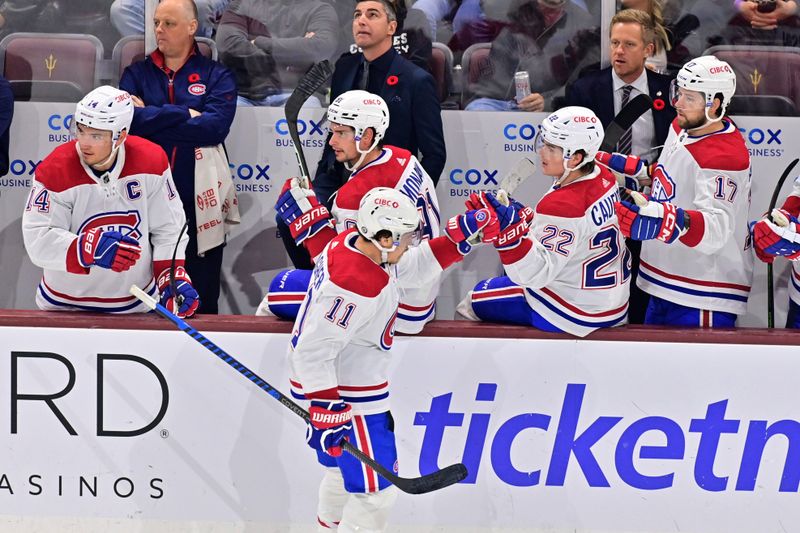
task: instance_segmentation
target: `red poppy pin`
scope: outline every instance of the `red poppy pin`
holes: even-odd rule
[[[188,81],[191,83],[195,83],[199,81],[201,79],[200,78],[199,74],[195,73],[193,73],[188,76]]]
[[[660,98],[656,98],[653,102],[653,108],[659,111],[663,110],[665,108],[665,104],[664,100]]]
[[[399,82],[399,78],[395,75],[391,75],[387,78],[386,83],[391,86],[395,85]]]

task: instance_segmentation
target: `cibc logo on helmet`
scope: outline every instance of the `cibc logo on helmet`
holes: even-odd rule
[[[573,120],[574,122],[579,123],[595,123],[597,122],[597,118],[593,116],[575,116]]]
[[[725,72],[730,73],[732,72],[729,66],[727,65],[720,65],[722,66],[711,67],[708,71],[712,74],[727,73]]]
[[[399,202],[385,198],[376,198],[374,202],[376,206],[387,206],[396,209],[400,208]]]

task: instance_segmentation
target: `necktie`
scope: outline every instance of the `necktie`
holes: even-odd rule
[[[622,154],[630,154],[632,145],[632,127],[623,133],[617,145],[617,151]],[[622,88],[622,97],[620,110],[626,106],[629,100],[633,88],[631,85],[627,85]]]
[[[369,67],[369,61],[364,61],[362,65],[362,72],[360,81],[359,85],[359,89],[367,91],[368,89]]]

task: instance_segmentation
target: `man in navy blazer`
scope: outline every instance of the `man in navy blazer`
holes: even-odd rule
[[[632,85],[630,99],[641,93],[649,94],[654,102],[653,109],[644,114],[633,126],[633,141],[631,153],[652,162],[656,159],[665,140],[671,123],[676,115],[675,110],[668,103],[671,78],[645,68],[645,60],[651,55],[654,48],[655,33],[650,16],[643,11],[628,9],[619,12],[613,17],[610,28],[610,41],[611,67],[583,75],[567,89],[566,104],[586,107],[594,111],[604,126],[608,125],[621,108],[622,95],[625,85]]]
[[[649,94],[653,100],[653,109],[647,112],[635,122],[632,128],[632,140],[630,153],[652,162],[656,160],[665,141],[671,124],[676,115],[674,108],[668,104],[671,78],[645,68],[645,61],[654,51],[655,30],[649,13],[628,8],[619,12],[612,18],[610,29],[610,41],[611,67],[586,74],[575,81],[566,93],[566,105],[582,106],[593,110],[604,126],[608,126],[620,109],[626,86],[632,86],[629,90],[629,100],[641,93]],[[633,256],[633,265],[629,306],[629,323],[643,323],[649,296],[636,286],[640,241],[628,241],[628,246]]]
[[[336,63],[331,84],[331,101],[343,93],[355,89],[362,89],[381,96],[388,105],[391,121],[382,143],[407,149],[418,157],[429,176],[436,184],[445,166],[446,154],[440,108],[434,79],[431,74],[403,58],[392,46],[398,23],[394,4],[389,0],[358,0],[355,6],[352,29],[355,42],[363,52],[355,54],[345,54]],[[313,187],[319,201],[330,208],[332,195],[349,179],[350,173],[341,163],[337,163],[332,147],[326,143],[313,180]],[[296,246],[287,228],[278,220],[278,227],[291,260],[296,268],[311,268],[310,258],[305,250]]]

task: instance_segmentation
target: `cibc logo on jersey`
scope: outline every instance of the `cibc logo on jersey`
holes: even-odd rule
[[[98,227],[109,231],[117,231],[138,240],[143,236],[140,230],[141,217],[137,210],[100,213],[86,220],[79,229],[78,233],[86,232]]]
[[[673,200],[675,196],[675,182],[661,164],[658,164],[652,172],[652,179],[653,181],[651,193],[651,197],[655,200],[664,202],[668,202]]]

